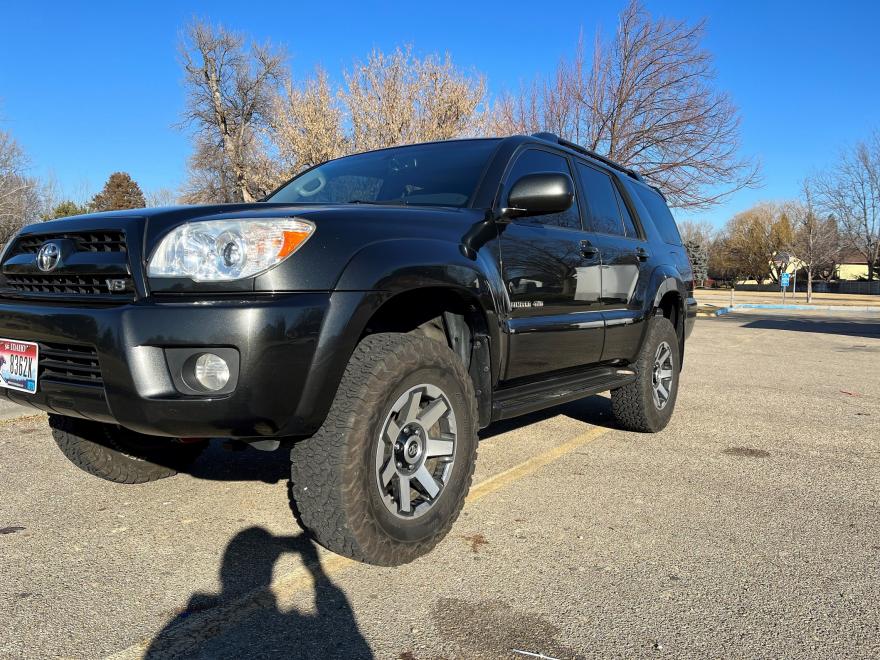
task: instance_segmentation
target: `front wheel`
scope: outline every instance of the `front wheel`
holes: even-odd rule
[[[355,349],[324,425],[313,437],[297,442],[292,449],[291,491],[298,516],[318,542],[334,552],[374,565],[401,565],[427,553],[444,537],[460,512],[471,483],[477,448],[476,402],[472,382],[460,359],[444,344],[421,336],[387,333],[368,336]]]
[[[658,432],[665,428],[671,418],[676,400],[679,380],[680,362],[678,337],[670,321],[663,316],[655,316],[648,321],[648,328],[640,354],[633,366],[637,376],[635,382],[611,391],[613,415],[619,426],[626,430],[641,432]]]

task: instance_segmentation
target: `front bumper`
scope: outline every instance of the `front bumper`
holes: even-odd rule
[[[337,348],[319,340],[331,307],[343,312],[353,294],[339,294],[331,304],[331,293],[298,293],[230,300],[218,299],[139,303],[110,307],[63,306],[8,300],[0,301],[0,337],[30,341],[90,347],[96,350],[104,386],[40,381],[36,395],[29,395],[0,388],[1,397],[48,412],[118,424],[147,434],[190,437],[240,437],[306,435],[314,432],[335,391],[335,383],[319,382],[324,369],[314,374],[315,361],[321,362],[320,352]],[[240,372],[236,388],[227,395],[186,395],[176,392],[171,383],[165,347],[234,347],[240,354]]]

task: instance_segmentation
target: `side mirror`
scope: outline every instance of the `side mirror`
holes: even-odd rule
[[[507,207],[502,210],[502,216],[506,218],[537,216],[563,212],[571,207],[574,197],[574,187],[571,177],[566,174],[546,172],[525,175],[514,183],[508,196]]]

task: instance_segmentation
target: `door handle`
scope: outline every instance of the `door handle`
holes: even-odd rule
[[[649,260],[650,254],[644,247],[640,247],[636,249],[636,255],[639,261],[644,261]]]
[[[592,245],[590,241],[586,240],[580,240],[580,246],[581,254],[585,257],[591,258],[596,256],[599,252],[598,247]]]

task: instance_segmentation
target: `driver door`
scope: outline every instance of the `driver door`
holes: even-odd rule
[[[561,213],[515,219],[502,228],[500,240],[502,273],[511,306],[508,322],[509,350],[505,380],[522,378],[598,362],[602,353],[604,338],[604,322],[601,312],[601,262],[599,253],[582,228],[577,196],[572,207]],[[556,152],[537,148],[531,148],[518,153],[505,179],[502,199],[506,199],[513,184],[524,175],[542,172],[561,172],[573,177],[568,158]]]

